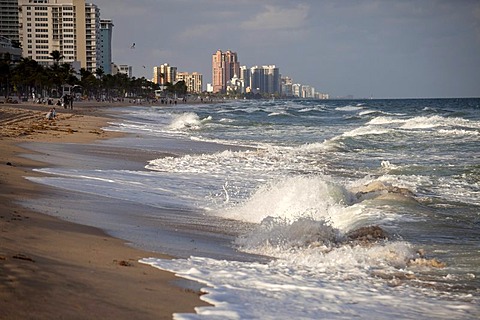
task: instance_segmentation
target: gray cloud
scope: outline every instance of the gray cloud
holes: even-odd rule
[[[290,75],[296,82],[314,85],[319,91],[328,92],[333,96],[351,94],[360,97],[413,97],[480,96],[480,4],[475,0],[371,1],[343,0],[339,1],[239,0],[180,0],[172,1],[136,0],[96,0],[103,18],[114,19],[114,62],[133,65],[135,76],[152,77],[152,67],[167,62],[183,71],[203,73],[205,82],[211,81],[211,56],[217,49],[237,51],[241,64],[250,65],[276,64],[283,75]],[[136,42],[136,50],[129,49],[132,42]]]
[[[309,6],[304,4],[300,4],[292,8],[287,8],[279,6],[269,5],[264,6],[263,10],[255,15],[250,19],[241,23],[241,27],[246,30],[252,30],[256,31],[271,30],[296,29],[303,27],[308,16]]]

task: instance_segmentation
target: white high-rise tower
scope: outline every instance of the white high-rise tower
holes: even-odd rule
[[[93,72],[99,67],[100,47],[100,10],[95,4],[87,3],[83,0],[18,0],[20,25],[19,36],[23,51],[23,56],[31,58],[42,64],[48,64],[52,63],[51,51],[59,51],[64,58],[60,62],[78,63],[80,67]]]

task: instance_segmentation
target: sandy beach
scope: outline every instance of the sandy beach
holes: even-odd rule
[[[84,143],[116,137],[118,133],[106,132],[101,129],[107,122],[109,114],[104,111],[107,103],[76,103],[73,111],[57,107],[57,118],[51,121],[44,118],[50,106],[28,104],[0,105],[0,215],[0,319],[105,319],[109,318],[124,319],[171,319],[174,312],[194,312],[194,307],[207,304],[199,299],[199,292],[174,285],[175,275],[138,263],[138,258],[149,257],[169,258],[167,256],[135,249],[95,228],[72,223],[26,209],[19,204],[21,200],[55,194],[55,189],[30,182],[23,177],[39,175],[31,170],[45,165],[21,156],[29,152],[18,145],[23,142],[72,143]]]

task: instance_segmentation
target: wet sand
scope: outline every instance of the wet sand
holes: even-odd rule
[[[108,121],[109,114],[105,111],[106,103],[76,103],[73,111],[57,107],[58,119],[49,121],[44,118],[49,106],[28,104],[10,105],[0,105],[0,313],[0,319],[85,319],[89,318],[146,319],[171,319],[174,312],[194,312],[194,306],[207,305],[198,298],[201,293],[174,285],[177,278],[173,275],[138,263],[138,258],[149,257],[168,258],[168,256],[132,248],[121,240],[109,236],[99,229],[72,223],[27,209],[18,203],[22,201],[46,195],[51,197],[60,191],[28,181],[23,177],[39,175],[31,169],[45,167],[43,163],[20,155],[33,152],[18,145],[27,142],[64,143],[86,143],[101,139],[114,138],[120,134],[101,130]]]

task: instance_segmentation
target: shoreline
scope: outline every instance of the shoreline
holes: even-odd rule
[[[116,318],[171,319],[173,313],[194,312],[194,307],[209,305],[199,299],[200,293],[193,290],[179,287],[176,276],[139,263],[138,259],[150,256],[161,258],[171,258],[165,255],[133,248],[120,239],[115,238],[96,228],[73,223],[27,209],[19,204],[22,200],[55,194],[55,189],[30,182],[24,176],[39,176],[32,169],[44,167],[43,163],[21,156],[33,152],[18,146],[25,142],[72,143],[83,143],[123,136],[119,133],[102,131],[110,116],[101,108],[131,105],[84,102],[76,104],[73,111],[58,108],[58,120],[47,121],[44,116],[51,106],[27,104],[0,105],[0,144],[2,151],[0,158],[0,305],[2,311],[0,318],[16,319],[33,317],[37,319],[68,318],[72,319],[97,318]]]

